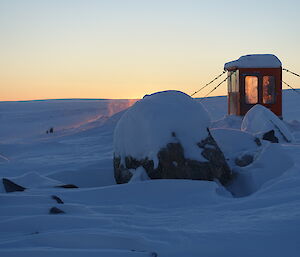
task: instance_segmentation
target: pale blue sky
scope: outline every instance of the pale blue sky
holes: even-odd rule
[[[0,0],[0,100],[82,97],[93,98],[138,98],[146,94],[160,90],[173,89],[181,90],[187,93],[192,93],[213,77],[222,71],[224,63],[235,59],[244,54],[261,53],[273,53],[281,59],[284,67],[300,73],[300,54],[299,50],[300,32],[299,1],[183,1],[139,1],[53,0],[49,1],[41,0]],[[284,79],[296,87],[300,87],[300,79],[285,75]],[[225,86],[215,94],[227,94]]]

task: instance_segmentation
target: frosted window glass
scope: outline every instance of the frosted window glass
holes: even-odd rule
[[[245,79],[245,102],[249,104],[254,104],[258,103],[258,77],[254,76],[246,76]]]
[[[263,103],[266,104],[271,104],[275,103],[275,80],[273,76],[263,76]]]

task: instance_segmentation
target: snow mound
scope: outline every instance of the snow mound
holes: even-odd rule
[[[135,170],[131,170],[131,171],[133,174],[133,175],[130,180],[129,182],[131,183],[134,182],[138,182],[148,180],[150,179],[147,173],[143,167],[139,167]]]
[[[272,112],[268,109],[261,105],[256,105],[250,109],[246,114],[243,120],[241,127],[242,130],[254,134],[262,134],[269,131],[273,130],[275,131],[275,135],[279,140],[279,142],[291,142],[294,140],[293,136],[289,130],[283,122]]]
[[[233,129],[240,130],[242,121],[242,117],[241,116],[231,115],[226,115],[220,119],[212,121],[211,128],[216,128]]]
[[[117,124],[114,134],[114,147],[115,155],[121,158],[122,163],[127,155],[139,160],[146,158],[153,160],[156,168],[158,164],[157,154],[161,148],[174,141],[174,137],[180,142],[184,149],[185,158],[202,161],[206,160],[201,155],[201,149],[195,144],[208,137],[208,131],[207,129],[210,125],[210,118],[207,112],[201,104],[182,92],[176,91],[164,91],[145,96],[143,99],[137,102],[129,109],[125,113]]]
[[[233,161],[237,158],[247,155],[253,156],[254,158],[261,149],[261,144],[260,140],[251,134],[240,130],[232,129],[211,129],[210,131],[213,138],[215,139],[226,158],[226,159],[230,161],[231,166],[234,165]]]
[[[270,144],[262,150],[262,152],[253,164],[238,170],[236,179],[228,189],[236,196],[242,196],[249,195],[270,184],[274,182],[276,178],[277,178],[292,167],[293,167],[294,163],[293,159],[285,153],[285,149],[279,144],[272,144],[268,143]]]
[[[237,60],[232,61],[227,63],[225,63],[224,68],[226,70],[238,68],[279,68],[282,66],[281,62],[275,55],[271,54],[254,54],[252,55],[248,55],[242,56]]]

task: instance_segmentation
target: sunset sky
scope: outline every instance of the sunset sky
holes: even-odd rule
[[[147,94],[162,90],[175,89],[191,94],[215,76],[222,72],[224,63],[238,58],[242,55],[256,53],[272,53],[278,56],[284,67],[300,74],[300,0],[272,1],[227,1],[213,0],[209,1],[173,0],[148,1],[106,0],[0,0],[0,100],[16,100],[72,98],[140,98]],[[284,79],[296,88],[300,88],[300,79],[284,73]],[[225,85],[212,95],[226,95]]]

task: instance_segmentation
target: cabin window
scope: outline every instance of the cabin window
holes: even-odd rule
[[[238,86],[238,80],[237,71],[231,71],[230,73],[229,71],[228,78],[228,92],[237,92],[239,91]]]
[[[254,104],[258,103],[258,77],[256,76],[245,76],[245,102],[248,104]]]
[[[240,91],[238,89],[237,76],[237,72],[233,72],[231,76],[232,90],[232,92],[236,92]]]
[[[274,104],[275,102],[275,80],[273,76],[263,76],[263,103],[266,104]]]
[[[228,92],[232,92],[232,85],[230,73],[229,72],[228,81]]]

